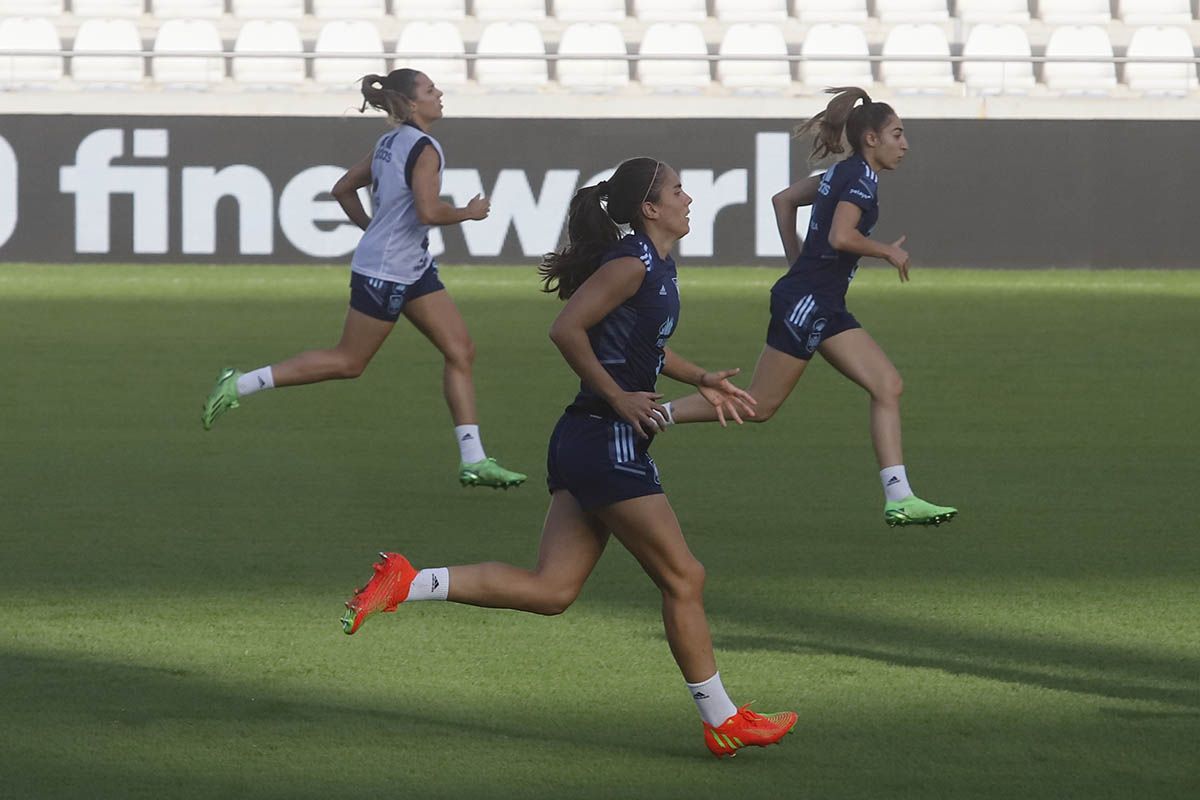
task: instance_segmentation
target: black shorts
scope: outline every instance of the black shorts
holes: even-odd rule
[[[373,318],[389,322],[397,321],[406,302],[410,301],[445,288],[439,277],[436,264],[431,264],[415,283],[407,285],[376,278],[371,278],[352,272],[350,283],[350,307]]]
[[[766,343],[774,349],[802,360],[810,360],[823,341],[841,332],[862,327],[846,308],[841,298],[826,298],[810,293],[780,291],[777,287],[771,294],[771,318],[767,332]]]
[[[569,408],[559,420],[550,439],[547,458],[547,485],[550,492],[564,488],[573,495],[583,510],[588,511],[638,497],[663,493],[658,471],[653,459],[647,454],[650,440],[640,437],[628,423]]]

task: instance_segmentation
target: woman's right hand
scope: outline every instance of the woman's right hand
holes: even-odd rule
[[[908,271],[910,264],[910,254],[900,246],[906,241],[906,235],[902,235],[901,237],[890,245],[887,259],[898,271],[901,282],[908,281]]]
[[[483,220],[490,214],[490,199],[481,194],[477,194],[467,203],[466,210],[469,219],[474,220]]]
[[[658,401],[663,395],[659,393],[643,392],[623,392],[609,403],[618,415],[636,430],[640,438],[648,438],[652,435],[665,429],[666,425],[666,411]]]

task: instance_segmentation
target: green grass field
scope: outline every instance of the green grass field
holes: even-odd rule
[[[861,391],[818,361],[778,417],[766,426],[675,428],[655,442],[654,455],[693,549],[709,569],[707,600],[722,675],[735,701],[800,711],[801,723],[785,744],[717,763],[702,746],[699,720],[662,637],[656,590],[614,542],[576,605],[558,619],[424,602],[372,621],[351,639],[337,625],[344,598],[365,579],[377,549],[400,549],[422,567],[494,559],[532,565],[544,508],[544,442],[576,382],[545,335],[559,302],[537,292],[533,269],[447,268],[442,272],[478,343],[477,382],[487,450],[532,475],[527,487],[506,493],[458,488],[456,450],[440,391],[440,358],[412,329],[401,325],[362,379],[255,395],[205,434],[197,416],[218,367],[251,368],[335,339],[345,310],[345,268],[0,266],[0,332],[6,388],[0,395],[0,796],[8,798],[762,798],[1195,798],[1200,795],[1200,555],[1195,509],[1200,272],[918,272],[902,287],[889,269],[863,269],[850,294],[851,307],[904,373],[906,458],[917,493],[961,508],[959,520],[935,530],[886,528]],[[772,270],[684,270],[677,351],[707,366],[751,369],[761,346]]]

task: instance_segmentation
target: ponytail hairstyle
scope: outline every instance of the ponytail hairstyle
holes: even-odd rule
[[[640,233],[644,228],[642,204],[659,200],[666,164],[653,158],[637,157],[622,162],[608,180],[579,189],[572,198],[568,213],[568,243],[558,251],[546,254],[538,270],[546,293],[557,293],[560,299],[568,299],[601,264],[601,259],[622,236],[621,226],[627,226]]]
[[[826,88],[826,93],[835,95],[824,110],[795,128],[793,135],[799,137],[814,132],[813,148],[810,161],[818,161],[830,155],[839,155],[845,152],[845,145],[848,141],[852,153],[859,154],[863,148],[865,135],[869,131],[881,133],[887,121],[896,115],[891,106],[882,102],[873,102],[865,90],[857,87]],[[856,105],[861,100],[863,105]]]
[[[385,76],[371,74],[363,77],[361,83],[361,92],[364,98],[359,112],[364,112],[368,105],[386,113],[393,124],[400,124],[409,121],[412,117],[417,77],[424,74],[417,70],[404,68],[394,70]]]

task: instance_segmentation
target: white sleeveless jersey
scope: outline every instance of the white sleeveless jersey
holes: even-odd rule
[[[353,272],[369,277],[410,285],[418,280],[433,262],[428,246],[429,225],[422,224],[418,218],[411,183],[416,160],[426,146],[433,146],[439,157],[439,182],[444,164],[444,155],[440,143],[413,124],[404,124],[380,137],[375,148],[371,166],[372,180],[372,217],[354,252],[351,267]]]

